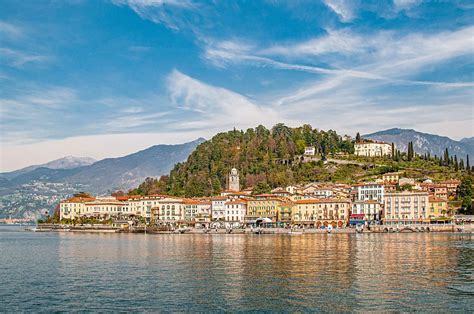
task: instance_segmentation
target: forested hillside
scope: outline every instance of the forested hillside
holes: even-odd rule
[[[313,129],[309,124],[296,128],[291,128],[281,124],[277,124],[270,131],[262,125],[244,132],[235,130],[215,135],[212,139],[199,145],[186,162],[177,164],[168,176],[162,177],[161,183],[153,179],[148,180],[131,193],[154,192],[185,196],[205,196],[219,193],[226,185],[226,176],[231,168],[235,167],[239,170],[241,187],[258,187],[263,191],[272,187],[281,186],[298,182],[306,182],[318,180],[330,181],[339,174],[323,167],[315,167],[316,162],[306,163],[297,162],[299,156],[303,154],[306,146],[314,146],[318,156],[323,158],[333,156],[337,153],[353,153],[353,145],[350,139],[344,139],[334,131],[324,131]],[[351,165],[346,165],[337,171],[350,171]]]

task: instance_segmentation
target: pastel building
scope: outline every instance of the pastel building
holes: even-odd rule
[[[384,201],[384,223],[388,224],[399,223],[419,223],[428,217],[429,196],[429,192],[405,191],[401,192],[395,192],[385,193]]]
[[[225,210],[225,214],[224,219],[226,222],[237,223],[235,224],[243,223],[245,220],[247,205],[247,200],[237,199],[235,200],[227,201],[225,204],[226,209]]]
[[[372,141],[374,142],[362,142],[356,143],[354,144],[355,154],[359,156],[371,157],[375,157],[392,156],[392,148],[391,144],[386,143],[382,142],[378,142]]]

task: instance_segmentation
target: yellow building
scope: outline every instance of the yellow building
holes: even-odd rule
[[[317,227],[331,225],[334,227],[342,227],[346,225],[349,219],[350,205],[350,200],[345,199],[308,199],[306,200],[300,200],[295,202],[295,206],[292,211],[292,222],[296,224],[313,225]]]
[[[273,222],[277,222],[277,215],[278,209],[281,203],[285,202],[285,199],[276,197],[270,194],[261,194],[263,195],[258,195],[253,199],[249,199],[247,203],[247,210],[246,221],[252,221],[258,218],[270,218]]]
[[[447,214],[448,210],[447,200],[433,196],[429,196],[429,203],[427,215],[426,214],[427,218],[435,218],[439,217],[444,216]]]
[[[401,175],[397,172],[390,172],[382,175],[383,182],[386,183],[398,183],[400,176]]]
[[[281,202],[277,208],[277,222],[287,224],[291,224],[292,220],[292,215],[295,205],[296,204],[290,201],[288,202]]]

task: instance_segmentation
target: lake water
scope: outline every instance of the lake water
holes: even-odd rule
[[[383,311],[387,310],[445,312],[474,310],[474,240],[472,235],[446,233],[374,234],[254,235],[165,235],[54,233],[28,233],[16,227],[0,227],[0,311],[222,311]]]

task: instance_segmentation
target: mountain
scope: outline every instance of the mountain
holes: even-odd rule
[[[57,202],[80,191],[87,191],[94,194],[108,193],[118,189],[127,190],[136,186],[147,177],[159,177],[170,172],[175,164],[184,161],[195,148],[206,139],[200,138],[191,142],[175,145],[157,145],[129,155],[117,158],[108,158],[90,164],[90,159],[67,157],[56,160],[43,165],[33,166],[0,175],[0,217],[24,217],[34,219],[38,218],[40,213],[53,209]]]
[[[115,190],[127,190],[135,186],[141,182],[147,177],[158,177],[168,173],[176,163],[184,161],[195,148],[206,139],[200,138],[194,141],[182,144],[174,145],[157,145],[130,155],[118,158],[108,158],[97,162],[87,167],[83,167],[79,172],[63,179],[62,181],[75,184],[81,184],[89,186],[88,191],[94,193],[103,193]]]
[[[447,147],[450,155],[456,155],[460,158],[465,160],[467,155],[474,156],[474,138],[466,138],[460,141],[457,141],[444,136],[440,136],[416,131],[412,129],[404,129],[394,128],[361,136],[368,139],[383,141],[389,143],[395,143],[396,148],[402,151],[407,151],[408,142],[413,142],[414,150],[419,154],[429,153],[432,155],[442,156]]]
[[[460,140],[460,142],[466,144],[470,145],[474,145],[474,137],[470,137],[468,138],[464,138]]]
[[[35,165],[29,166],[24,168],[9,172],[0,173],[0,177],[10,180],[14,178],[35,170],[39,168],[60,169],[71,169],[75,168],[90,165],[97,161],[93,158],[87,157],[81,157],[67,156],[49,162],[44,164],[39,165]]]

